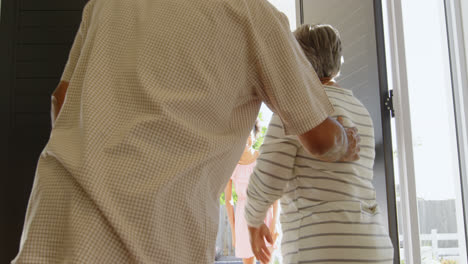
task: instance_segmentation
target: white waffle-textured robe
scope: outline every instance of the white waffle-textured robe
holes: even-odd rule
[[[281,116],[291,134],[304,133],[323,121],[333,110],[319,81],[290,31],[286,17],[264,0],[91,0],[84,9],[82,22],[73,45],[62,79],[70,82],[65,101],[47,144],[40,157],[25,222],[20,251],[14,263],[113,263],[213,263],[214,257],[220,195],[240,157],[263,100]]]

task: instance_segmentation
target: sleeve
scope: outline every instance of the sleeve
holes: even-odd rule
[[[310,64],[289,28],[289,24],[285,15],[277,11],[278,14],[271,15],[260,24],[269,24],[268,28],[260,27],[254,33],[255,58],[256,84],[257,93],[273,112],[279,115],[285,126],[285,134],[290,135],[297,135],[304,134],[324,121],[334,110],[314,70]]]
[[[287,185],[294,177],[294,166],[296,154],[300,143],[293,137],[284,135],[282,124],[278,117],[274,117],[270,123],[264,144],[262,145],[260,155],[253,173],[250,178],[247,190],[247,200],[244,214],[247,222],[251,226],[258,227],[262,224],[271,205],[282,196]]]
[[[88,26],[91,6],[93,1],[91,0],[85,5],[82,16],[82,20],[81,22],[70,51],[69,56],[62,75],[61,80],[69,82],[71,79],[80,56],[82,47]]]

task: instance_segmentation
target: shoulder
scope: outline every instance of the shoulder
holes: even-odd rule
[[[359,99],[355,96],[351,90],[342,88],[340,87],[324,86],[325,91],[330,101],[333,105],[334,107],[347,106],[354,109],[359,109],[362,111],[367,112],[366,108]]]
[[[258,33],[276,31],[286,29],[290,32],[288,19],[286,15],[280,11],[270,3],[266,0],[254,0],[256,1],[248,0],[243,0],[250,14],[249,18],[251,19],[253,23],[252,26],[260,31],[256,32]]]
[[[82,16],[82,23],[84,26],[86,30],[91,22],[91,21],[97,0],[89,0],[85,5],[83,9]]]

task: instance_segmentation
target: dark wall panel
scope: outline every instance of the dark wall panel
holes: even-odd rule
[[[81,18],[81,11],[76,11],[21,11],[19,14],[19,27],[24,28],[30,27],[35,28],[64,28],[68,27],[75,28],[79,25]]]
[[[58,78],[45,78],[43,79],[16,79],[16,83],[15,96],[28,95],[35,96],[39,95],[40,97],[45,95],[50,97],[51,94],[55,88],[58,84]]]
[[[18,39],[17,44],[40,44],[45,45],[50,44],[48,45],[63,44],[72,44],[74,39],[75,34],[77,29],[61,28],[45,28],[47,29],[39,28],[25,28],[20,30],[18,33]]]
[[[67,59],[71,46],[70,44],[60,45],[38,45],[32,44],[34,45],[17,45],[16,50],[16,61],[21,62],[25,62],[36,61],[45,62],[54,61],[60,63],[64,65]]]
[[[56,79],[61,77],[64,67],[66,62],[62,61],[39,61],[37,62],[17,62],[16,67],[16,73],[17,78],[49,78]]]
[[[53,10],[76,10],[81,11],[88,0],[41,0],[43,1],[35,0],[22,0],[20,6],[21,10],[44,10],[48,11]]]
[[[50,96],[46,95],[30,95],[26,96],[16,96],[15,99],[15,113],[30,113],[38,115],[38,114],[43,113],[49,113],[50,111]]]
[[[30,129],[41,139],[48,138],[50,130],[50,127],[45,127],[46,124],[50,125],[50,114],[47,110],[47,112],[38,113],[34,113],[20,112],[15,113],[15,121],[13,125],[15,129],[23,129],[25,130]],[[36,148],[40,149],[45,145],[45,141],[41,140],[37,145],[40,145]]]
[[[9,263],[17,255],[27,205],[39,156],[48,140],[50,132],[50,97],[52,92],[58,84],[77,30],[81,21],[82,10],[87,0],[1,0],[2,6],[0,41],[1,47],[0,96],[2,103],[1,120],[7,129],[2,138],[6,139],[6,146],[2,143],[2,150],[6,149],[7,157],[0,159],[8,163],[1,166],[6,168],[6,173],[1,173],[2,214],[0,218],[2,226],[0,237],[0,263]]]

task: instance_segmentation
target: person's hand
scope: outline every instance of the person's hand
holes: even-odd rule
[[[270,228],[270,234],[272,238],[273,239],[275,235],[276,231],[276,228],[272,228],[271,230]],[[274,240],[273,243],[275,242]]]
[[[259,228],[248,226],[249,233],[251,246],[253,252],[255,256],[260,262],[265,263],[269,263],[271,257],[271,253],[265,243],[265,239],[271,244],[273,244],[273,240],[271,236],[269,228],[263,223]]]
[[[359,160],[360,156],[360,154],[359,156],[360,148],[359,144],[361,140],[356,127],[353,127],[349,128],[344,128],[346,133],[348,141],[348,147],[346,152],[339,161],[354,161]],[[337,118],[337,121],[344,127],[344,121],[342,117],[341,116]]]
[[[272,246],[275,243],[277,238],[278,234],[276,231],[276,225],[275,221],[272,221],[270,230],[270,234],[272,238],[273,241]]]

